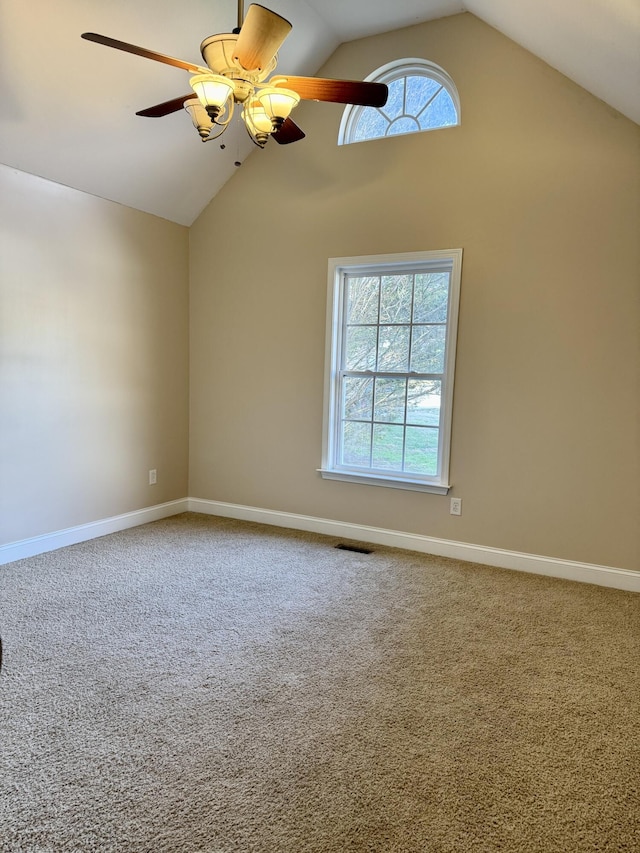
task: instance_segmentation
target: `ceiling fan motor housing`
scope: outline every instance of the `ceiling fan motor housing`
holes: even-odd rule
[[[253,83],[261,83],[270,75],[277,65],[277,55],[275,55],[265,67],[254,69],[244,69],[236,57],[236,43],[238,38],[238,34],[229,33],[212,35],[203,41],[200,48],[203,58],[212,72],[235,79],[245,79]]]

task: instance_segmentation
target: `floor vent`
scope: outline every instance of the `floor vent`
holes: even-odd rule
[[[367,548],[349,544],[340,543],[335,546],[336,549],[348,551],[363,554],[369,554],[373,553],[372,550]]]

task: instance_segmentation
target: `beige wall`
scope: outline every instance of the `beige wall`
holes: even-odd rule
[[[0,166],[0,545],[186,496],[205,498],[365,524],[556,557],[640,570],[638,519],[640,515],[640,129],[468,13],[342,46],[321,73],[360,79],[385,62],[404,56],[420,56],[441,64],[458,83],[464,116],[461,128],[338,148],[335,143],[342,109],[330,104],[303,104],[295,113],[309,137],[293,146],[270,146],[250,158],[191,228],[191,433],[188,437],[188,229]],[[452,518],[446,497],[328,481],[319,478],[328,257],[454,247],[464,250],[451,474],[454,494],[463,498],[463,516]],[[147,486],[147,469],[158,468],[158,486]]]
[[[305,103],[294,116],[309,136],[302,142],[254,153],[191,228],[191,496],[341,520],[566,559],[639,570],[640,234],[640,129],[468,13],[342,46],[322,71],[327,76],[361,78],[388,61],[405,56],[423,57],[442,65],[455,79],[461,96],[463,124],[458,128],[337,148],[336,138],[342,111],[338,105]],[[463,497],[463,516],[450,517],[447,497],[321,480],[316,470],[320,465],[327,263],[328,257],[449,248],[464,248],[451,473],[454,495]]]
[[[184,497],[187,492],[188,421],[188,229],[0,165],[0,545]],[[158,469],[158,485],[148,486],[148,469]]]

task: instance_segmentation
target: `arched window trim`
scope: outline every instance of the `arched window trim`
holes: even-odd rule
[[[447,125],[447,127],[459,126],[461,122],[461,108],[459,95],[456,87],[452,79],[443,68],[428,60],[417,58],[405,58],[400,60],[395,60],[380,67],[365,78],[367,82],[380,82],[388,85],[396,80],[406,77],[415,76],[424,76],[435,80],[443,86],[452,99],[457,115],[457,125]],[[356,141],[353,137],[360,116],[365,107],[358,105],[348,105],[344,110],[338,134],[338,145],[350,144]],[[414,132],[424,132],[443,128],[430,128]],[[371,141],[366,139],[361,141]]]

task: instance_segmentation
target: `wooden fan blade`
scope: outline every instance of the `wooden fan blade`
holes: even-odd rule
[[[388,89],[386,85],[379,83],[292,76],[279,76],[270,81],[271,85],[288,88],[300,95],[302,99],[379,107],[384,106],[388,97]]]
[[[277,143],[282,145],[289,144],[302,139],[305,138],[305,134],[292,119],[288,117],[284,122],[278,131],[272,134],[273,137]]]
[[[200,73],[207,70],[200,66],[172,57],[102,35],[95,33],[87,32],[82,34],[82,38],[90,41],[150,59],[195,73]]]
[[[154,117],[152,118],[162,117],[178,111],[183,108],[185,101],[195,97],[194,92],[188,94],[156,105],[136,112],[136,115],[146,117]]]
[[[271,61],[286,38],[292,27],[290,22],[268,9],[258,4],[252,4],[249,8],[237,38],[235,56],[244,69],[251,70],[265,68]]]

